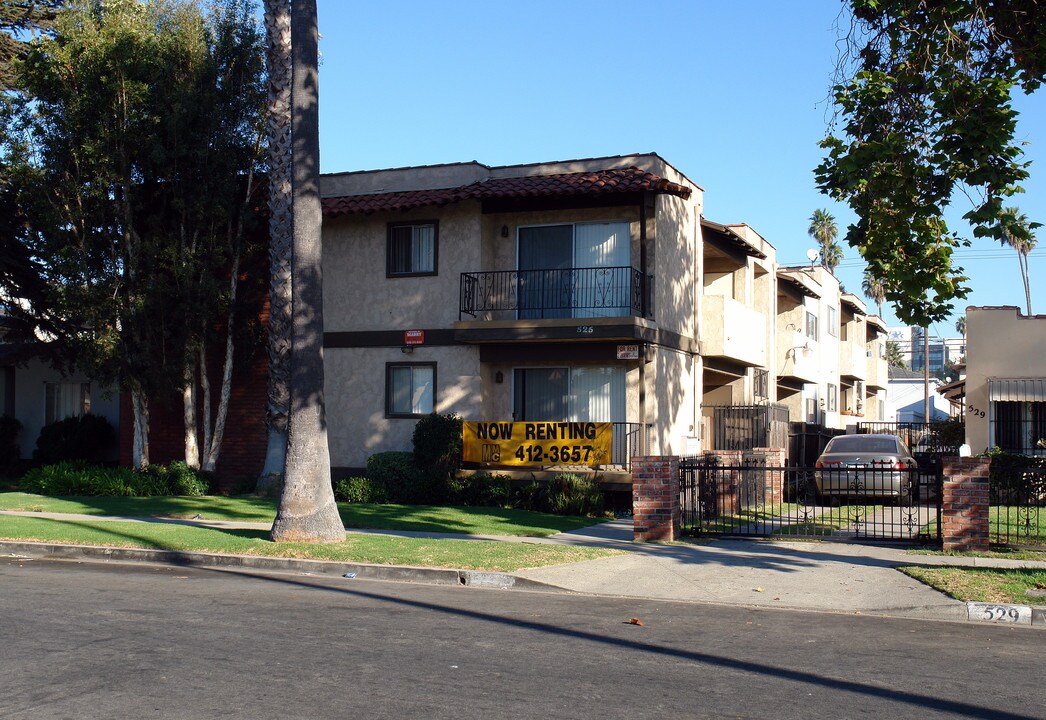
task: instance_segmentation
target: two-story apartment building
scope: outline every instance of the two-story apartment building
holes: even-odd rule
[[[702,189],[656,154],[499,167],[469,163],[323,176],[325,345],[329,440],[334,467],[360,467],[374,451],[409,448],[415,419],[430,412],[455,412],[470,420],[586,420],[615,422],[615,460],[634,452],[678,453],[696,450],[704,369],[698,343],[703,297]]]

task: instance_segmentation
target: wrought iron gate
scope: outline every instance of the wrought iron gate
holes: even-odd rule
[[[683,459],[680,464],[680,495],[683,531],[688,533],[772,537],[783,539],[801,537],[899,541],[939,544],[941,539],[941,506],[943,473],[940,468],[895,468],[880,466],[855,466],[830,470],[821,470],[806,466],[774,467],[761,458],[751,459],[737,465],[723,465],[715,455]]]

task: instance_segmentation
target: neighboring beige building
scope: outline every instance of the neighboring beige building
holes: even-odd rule
[[[586,420],[615,422],[614,461],[623,465],[632,454],[692,454],[711,448],[712,407],[788,406],[795,421],[813,407],[821,419],[839,428],[843,400],[858,414],[879,391],[877,369],[866,356],[866,340],[879,332],[855,297],[840,294],[837,279],[822,268],[777,270],[775,248],[748,225],[715,223],[703,217],[703,190],[655,153],[492,168],[477,162],[326,175],[322,176],[326,397],[332,467],[359,468],[376,451],[409,449],[416,419],[430,412],[457,413],[467,420]],[[840,376],[840,332],[847,334],[847,376]],[[832,397],[832,409],[821,413],[818,403]]]
[[[853,294],[842,292],[837,277],[821,266],[780,267],[777,271],[777,318],[778,338],[776,356],[779,401],[788,407],[792,419],[843,429],[856,423],[883,420],[886,393],[887,365],[885,357],[885,326],[879,318],[868,314],[864,302]]]
[[[1039,455],[1046,455],[1046,315],[1024,316],[1016,306],[1000,307],[968,307],[966,315],[967,345],[964,407],[966,440],[975,454],[997,446],[1009,452]]]

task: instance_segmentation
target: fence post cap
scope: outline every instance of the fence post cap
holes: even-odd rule
[[[968,457],[972,456],[972,449],[970,445],[965,443],[959,447],[958,452],[959,457]]]

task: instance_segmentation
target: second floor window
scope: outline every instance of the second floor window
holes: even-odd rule
[[[827,309],[827,333],[833,337],[838,335],[839,327],[836,308],[829,306]]]
[[[811,312],[806,312],[806,336],[814,341],[818,340],[818,319],[816,315]]]
[[[391,277],[398,276],[437,275],[438,241],[438,224],[434,221],[414,223],[390,224],[388,228],[387,255],[387,276]]]

